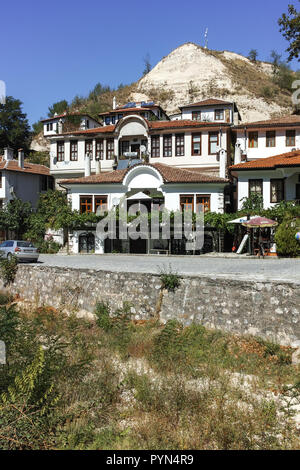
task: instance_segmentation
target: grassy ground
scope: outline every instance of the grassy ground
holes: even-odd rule
[[[95,322],[76,318],[75,314],[66,314],[51,308],[27,308],[16,305],[8,297],[0,296],[0,337],[7,345],[7,364],[0,366],[0,448],[7,449],[294,449],[300,449],[299,433],[291,404],[295,405],[298,401],[299,368],[291,364],[292,350],[252,338],[239,337],[205,329],[200,325],[183,328],[173,320],[162,326],[158,321],[132,321],[127,306],[116,312],[110,312],[106,304],[98,304]]]

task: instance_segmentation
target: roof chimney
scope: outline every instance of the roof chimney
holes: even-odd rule
[[[114,95],[113,100],[113,110],[115,110],[117,106],[116,105],[116,98]]]
[[[5,147],[7,148],[4,148],[4,160],[13,160],[13,149],[9,147]]]
[[[24,153],[23,149],[19,149],[18,152],[18,165],[20,168],[24,168]]]
[[[90,156],[91,155],[87,154],[85,156],[85,177],[90,176],[91,174],[91,161]]]
[[[235,146],[235,147],[234,164],[238,164],[241,163],[242,159],[242,151],[240,143],[236,143]]]

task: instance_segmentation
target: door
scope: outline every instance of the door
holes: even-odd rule
[[[95,236],[91,233],[84,233],[79,236],[79,252],[82,253],[93,253],[95,250]]]
[[[130,239],[130,253],[137,254],[146,254],[147,252],[147,241],[148,240],[139,238],[139,239],[136,240]]]

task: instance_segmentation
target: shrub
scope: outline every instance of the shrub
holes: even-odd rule
[[[296,240],[295,235],[297,231],[297,224],[296,219],[286,217],[278,228],[275,234],[275,240],[277,248],[277,252],[279,256],[293,257],[297,257],[300,253],[300,249],[299,242]]]
[[[112,321],[110,317],[110,308],[108,303],[104,302],[98,302],[96,306],[95,312],[94,312],[97,318],[96,322],[98,326],[104,330],[106,332],[111,330],[112,328]]]
[[[3,279],[4,286],[6,286],[10,284],[14,281],[17,271],[17,263],[18,265],[17,259],[14,255],[10,258],[2,259],[0,262],[0,270],[2,281]]]
[[[160,277],[163,289],[167,289],[169,291],[174,292],[176,288],[178,288],[180,284],[180,279],[177,273],[178,272],[173,272],[171,266],[169,266],[169,270],[163,269],[160,272]]]
[[[52,240],[39,240],[41,241],[37,241],[34,243],[35,245],[38,249],[40,253],[51,254],[56,254],[59,250],[61,247],[62,246],[58,243]]]

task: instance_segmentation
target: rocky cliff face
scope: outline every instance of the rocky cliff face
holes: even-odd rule
[[[136,90],[132,95],[132,100],[153,99],[159,100],[169,114],[178,112],[178,106],[210,97],[236,101],[241,113],[243,121],[252,121],[270,118],[274,115],[286,114],[291,111],[291,99],[287,92],[284,92],[274,85],[272,78],[272,64],[261,62],[254,63],[242,55],[227,51],[222,52],[207,50],[193,43],[187,43],[177,48],[164,58],[145,76],[137,82]]]
[[[150,72],[136,83],[125,87],[121,90],[111,91],[99,96],[97,107],[103,111],[111,109],[113,96],[116,95],[118,104],[123,104],[127,101],[153,100],[159,103],[170,114],[179,112],[178,106],[209,98],[217,98],[237,102],[243,122],[267,119],[272,117],[291,113],[292,105],[290,93],[281,89],[275,85],[272,79],[272,64],[264,62],[259,62],[254,63],[242,55],[233,52],[208,50],[192,43],[186,43],[174,50],[160,61]],[[33,139],[31,149],[40,151],[49,149],[48,142],[40,135]],[[95,113],[95,103],[90,103],[87,98],[82,104],[83,109],[89,109],[90,113]],[[80,111],[80,106],[73,110]]]

